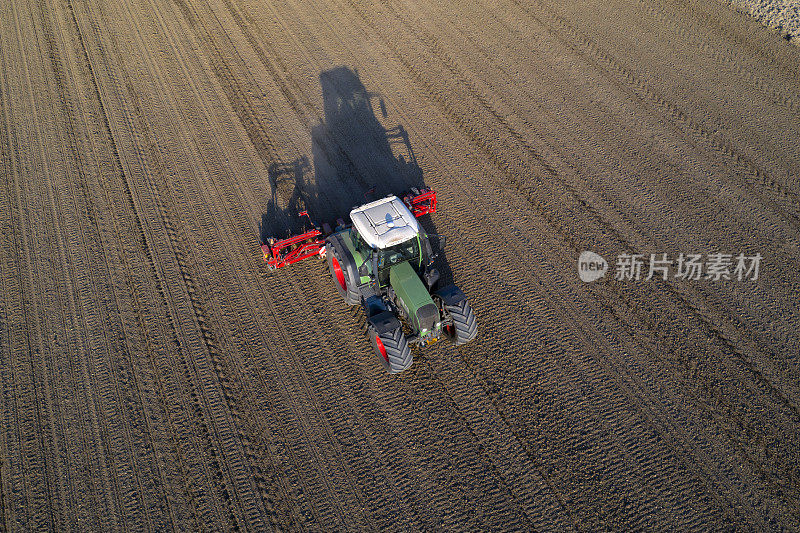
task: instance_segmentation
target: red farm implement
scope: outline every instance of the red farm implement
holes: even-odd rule
[[[268,267],[272,270],[296,263],[313,256],[325,257],[325,238],[332,232],[329,224],[324,223],[321,228],[314,225],[307,211],[302,211],[298,215],[307,217],[312,227],[308,231],[282,239],[268,238],[261,246],[264,259]],[[436,192],[428,188],[413,188],[406,194],[402,195],[403,202],[416,218],[431,213],[435,213],[437,204]],[[340,218],[337,222],[337,230],[344,226],[344,222]]]
[[[283,267],[297,262],[312,256],[324,254],[324,237],[321,230],[314,228],[304,233],[281,240],[270,238],[267,243],[261,245],[265,260],[271,269]]]
[[[422,189],[412,188],[410,192],[402,197],[403,201],[416,218],[431,213],[436,213],[437,201],[436,192],[430,189]]]

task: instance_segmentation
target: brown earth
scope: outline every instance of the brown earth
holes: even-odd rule
[[[551,530],[800,529],[800,329],[799,290],[800,49],[716,1],[394,0],[6,0],[0,4],[0,353],[1,421],[0,530]],[[310,261],[270,274],[261,259],[258,232],[284,234],[304,205],[320,220],[341,217],[373,187],[379,196],[424,183],[439,191],[440,208],[427,228],[447,236],[446,272],[468,294],[480,323],[479,338],[462,348],[441,345],[416,353],[413,369],[395,377],[383,374],[361,329],[361,314],[340,301],[322,262]],[[761,253],[764,257],[758,281],[579,281],[575,262],[582,249],[613,259],[618,253]]]

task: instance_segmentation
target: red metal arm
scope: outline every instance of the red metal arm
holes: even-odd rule
[[[325,245],[324,239],[321,239],[322,233],[319,229],[312,229],[300,235],[290,237],[286,239],[266,244],[261,245],[264,258],[270,268],[280,268],[295,263],[312,256],[319,254],[321,250]]]
[[[411,212],[417,217],[436,212],[437,203],[436,192],[433,190],[425,188],[419,191],[416,190],[410,194],[404,196],[403,200]]]

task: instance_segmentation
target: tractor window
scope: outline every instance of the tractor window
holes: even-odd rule
[[[384,249],[378,251],[378,269],[384,269],[399,263],[412,260],[417,263],[420,253],[418,237],[414,238],[394,246]]]
[[[365,258],[369,257],[372,249],[364,240],[356,230],[352,228],[351,233],[354,245],[357,251]]]

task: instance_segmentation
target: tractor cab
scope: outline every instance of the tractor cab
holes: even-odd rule
[[[420,230],[419,224],[416,218],[402,201],[394,195],[364,205],[354,209],[349,213],[354,228],[360,237],[368,246],[375,250],[387,250],[417,237]]]
[[[351,234],[355,245],[361,256],[365,258],[372,258],[372,264],[365,260],[365,266],[370,273],[378,272],[376,276],[380,286],[386,286],[389,281],[389,268],[407,262],[415,271],[420,272],[423,264],[423,241],[427,242],[426,236],[415,217],[408,208],[405,203],[395,196],[390,196],[364,205],[352,210],[350,216],[353,225]]]

